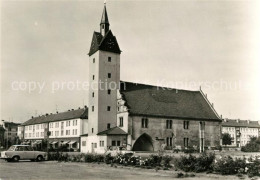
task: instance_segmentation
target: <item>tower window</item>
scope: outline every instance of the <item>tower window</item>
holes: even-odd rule
[[[111,57],[108,57],[108,62],[111,62]]]
[[[106,28],[105,27],[104,23],[102,26],[102,29]]]
[[[119,120],[120,120],[119,125],[119,127],[123,127],[123,117],[120,117]]]
[[[94,97],[94,92],[92,92],[92,97]]]
[[[92,128],[92,134],[94,132],[94,128]]]
[[[95,75],[93,75],[93,81],[95,79]]]
[[[93,63],[95,63],[95,58],[93,58]]]
[[[107,124],[107,129],[110,129],[110,123]]]
[[[108,94],[111,94],[111,91],[112,90],[108,89]]]
[[[92,112],[94,112],[94,106],[92,106]]]
[[[111,73],[108,73],[108,78],[111,78]]]
[[[107,106],[107,111],[110,111],[111,109],[111,107],[109,106]]]

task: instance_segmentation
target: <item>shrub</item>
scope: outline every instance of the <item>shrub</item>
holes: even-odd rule
[[[195,172],[200,172],[211,171],[213,169],[212,166],[213,161],[214,163],[215,158],[215,154],[212,153],[208,154],[204,153],[202,154],[197,158],[196,159],[195,168]]]
[[[190,154],[189,156],[181,156],[180,158],[176,158],[174,162],[175,166],[180,169],[186,172],[203,172],[208,171],[212,169],[212,166],[211,166],[215,158],[215,155],[211,153],[211,154],[202,153],[199,157],[194,156]]]
[[[234,160],[229,156],[221,158],[217,160],[216,160],[213,166],[214,171],[223,175],[230,175],[240,173],[244,173],[245,171],[246,163],[245,159],[236,159]]]
[[[250,163],[249,162],[246,166],[247,173],[249,177],[258,176],[260,176],[260,172],[259,174],[260,168],[260,160],[256,159],[254,161],[253,159]]]
[[[168,155],[162,157],[162,162],[163,166],[167,168],[172,166],[170,164],[170,163],[172,159],[172,157]]]
[[[162,156],[156,155],[152,155],[154,154],[150,155],[150,157],[144,160],[144,165],[147,166],[152,167],[161,166]]]
[[[115,158],[111,156],[111,153],[107,153],[109,154],[106,154],[104,160],[106,164],[108,164],[113,163],[114,159]]]
[[[193,153],[198,151],[193,147],[189,147],[187,148],[186,148],[182,151],[185,153]]]

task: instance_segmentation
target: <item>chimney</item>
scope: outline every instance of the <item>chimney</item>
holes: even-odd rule
[[[56,111],[57,114],[60,112]]]
[[[46,113],[46,117],[47,116],[50,114]]]
[[[87,106],[85,104],[84,108],[87,109]]]
[[[80,107],[77,109],[82,109]]]
[[[32,119],[35,117],[31,116]]]
[[[71,109],[71,111],[74,111],[74,109]]]

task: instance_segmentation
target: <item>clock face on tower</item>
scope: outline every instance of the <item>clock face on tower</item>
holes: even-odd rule
[[[110,49],[113,49],[115,45],[115,42],[110,38],[107,43],[107,47]]]

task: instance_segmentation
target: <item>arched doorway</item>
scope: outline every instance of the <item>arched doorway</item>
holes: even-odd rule
[[[152,140],[152,138],[147,134],[145,133],[141,135],[136,141],[133,146],[133,149],[131,150],[136,151],[154,151]]]

